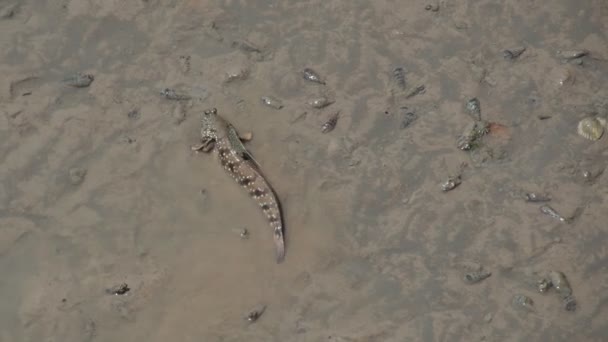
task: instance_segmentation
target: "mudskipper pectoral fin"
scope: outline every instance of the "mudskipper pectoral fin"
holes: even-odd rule
[[[201,142],[195,145],[191,146],[191,150],[198,152],[203,152],[207,153],[211,151],[214,148],[215,144],[215,140],[213,139],[203,139]]]

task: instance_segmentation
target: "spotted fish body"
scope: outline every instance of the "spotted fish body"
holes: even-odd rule
[[[220,163],[226,171],[238,184],[242,186],[257,203],[266,217],[273,231],[277,263],[281,263],[284,259],[285,252],[284,235],[284,226],[281,207],[277,195],[262,173],[258,164],[244,146],[235,128],[229,123],[217,114],[217,110],[213,108],[204,112],[202,120],[202,145],[200,149],[207,152],[213,149],[218,157]]]

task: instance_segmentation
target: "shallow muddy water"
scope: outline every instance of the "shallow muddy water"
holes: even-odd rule
[[[577,134],[577,122],[588,116],[608,117],[608,3],[600,0],[462,1],[328,1],[62,0],[58,1],[4,0],[0,2],[0,295],[0,341],[491,341],[603,341],[608,334],[608,242],[607,179],[608,136],[592,142]],[[286,226],[286,259],[281,265],[275,262],[271,230],[256,204],[224,171],[214,156],[190,150],[200,139],[200,114],[212,107],[253,139],[246,144],[281,198]],[[465,106],[471,98],[479,99],[482,120],[492,123],[470,152],[457,148],[460,135],[474,120]],[[566,311],[556,288],[540,294],[536,283],[551,269],[564,272],[576,298],[576,311]],[[93,75],[91,84],[74,87],[63,81],[79,73]],[[473,284],[464,276],[481,268],[492,275]],[[548,194],[550,203],[525,202],[525,193]],[[459,175],[461,183],[449,192],[442,191],[441,183]],[[336,128],[324,134],[321,126],[339,110]],[[266,306],[258,321],[248,322],[245,315],[258,306]],[[306,81],[301,73],[307,67],[317,72],[321,82]],[[551,206],[566,222],[540,212],[542,204]],[[130,291],[117,296],[108,289],[126,282]],[[512,303],[523,295],[532,300],[532,308]],[[316,108],[309,103],[324,96],[329,104]]]

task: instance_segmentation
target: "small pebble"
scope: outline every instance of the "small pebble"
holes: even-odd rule
[[[567,60],[580,58],[588,55],[589,51],[584,49],[580,49],[578,50],[568,50],[558,51],[557,54],[559,58],[567,59]]]
[[[232,66],[226,71],[225,82],[227,83],[239,80],[246,80],[249,75],[249,69],[245,67],[237,66]]]
[[[250,311],[245,317],[248,322],[253,323],[257,321],[261,316],[264,312],[266,308],[266,306],[262,305],[260,305]]]
[[[524,196],[526,201],[529,202],[547,202],[551,200],[550,196],[546,194],[530,193],[526,193]]]
[[[182,94],[178,94],[174,89],[166,88],[162,90],[161,89],[160,95],[165,98],[169,100],[174,100],[178,101],[182,100],[186,100],[190,99],[190,96]]]
[[[80,88],[88,87],[94,80],[94,76],[89,74],[77,73],[67,78],[62,81],[69,86]]]
[[[87,173],[87,170],[85,169],[80,168],[76,167],[69,170],[69,179],[71,184],[74,185],[78,185],[82,183]]]
[[[324,96],[319,96],[321,97],[314,98],[309,100],[308,103],[311,107],[318,109],[320,109],[328,106],[333,103],[333,102],[328,99],[328,98]]]
[[[539,292],[544,293],[552,286],[552,284],[549,279],[543,278],[537,282],[537,288]]]
[[[318,73],[311,68],[306,68],[302,70],[302,75],[304,79],[309,81],[312,82],[321,84],[325,85],[326,83],[322,80]]]
[[[512,304],[514,308],[519,309],[525,309],[529,311],[533,311],[533,304],[534,304],[532,299],[524,295],[520,294],[515,294],[512,300]]]
[[[328,120],[322,125],[321,130],[322,133],[328,133],[334,130],[337,124],[339,117],[340,113],[339,111],[334,114],[330,116]]]
[[[130,291],[128,284],[124,283],[122,283],[106,290],[106,293],[114,295],[123,295]]]
[[[540,212],[546,215],[562,222],[567,223],[568,221],[565,217],[561,216],[555,209],[548,205],[544,205],[539,208]]]
[[[441,187],[442,191],[447,192],[454,189],[455,188],[459,185],[461,184],[461,179],[460,175],[455,177],[449,177],[446,181],[441,184]]]
[[[262,97],[261,98],[261,102],[267,106],[278,110],[279,109],[283,108],[283,106],[282,102],[278,99],[272,96],[264,96]]]
[[[468,100],[465,106],[467,113],[476,121],[480,121],[481,119],[481,111],[480,102],[477,98],[473,98],[469,100]]]
[[[517,47],[512,49],[508,49],[503,51],[503,58],[509,60],[513,60],[518,58],[526,49],[525,47],[521,46],[522,47]]]
[[[487,278],[491,276],[491,272],[489,272],[481,270],[482,271],[475,271],[467,273],[464,276],[464,281],[469,284],[474,284],[478,283]]]

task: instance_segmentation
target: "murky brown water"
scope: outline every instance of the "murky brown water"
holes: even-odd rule
[[[593,142],[576,135],[576,122],[588,115],[608,116],[608,3],[601,1],[391,1],[190,1],[0,0],[0,274],[0,341],[531,341],[604,341],[608,333],[608,236],[606,212],[608,137]],[[213,106],[240,130],[254,132],[249,147],[282,199],[287,225],[287,255],[284,264],[275,264],[271,232],[258,208],[210,156],[189,150],[199,137],[199,114]],[[483,119],[504,125],[483,138],[482,148],[466,153],[455,146],[457,138],[472,120],[463,107],[473,97],[480,99]],[[578,303],[575,313],[565,311],[554,289],[542,295],[535,288],[541,273],[555,269],[566,273]],[[522,194],[531,191],[551,194],[551,206],[574,221],[564,224],[539,212],[540,204],[524,202]],[[78,71],[95,75],[89,88],[71,88],[60,81]],[[466,285],[462,276],[477,264],[493,274],[478,284]],[[439,185],[464,164],[461,186],[444,194]],[[517,310],[510,303],[515,294],[524,294],[534,301],[533,311]],[[342,113],[335,131],[322,135],[321,124],[338,109]],[[299,72],[310,66],[327,82],[325,86],[304,81]],[[389,80],[395,67],[406,69],[406,90],[400,90]],[[322,110],[311,108],[306,102],[323,94],[335,102]],[[159,96],[164,87],[192,97],[188,101],[172,101]],[[252,325],[243,318],[256,305],[267,305],[264,314]],[[557,51],[588,49],[589,56],[565,61]],[[124,296],[107,295],[106,289],[126,281],[131,290]],[[271,95],[283,103],[281,110],[265,106],[259,99]],[[503,49],[526,48],[514,61],[503,58]],[[418,118],[403,129],[406,111]],[[247,240],[238,235],[243,227],[251,233]],[[426,91],[407,98],[421,84]],[[424,9],[427,5],[438,5],[438,11]]]

